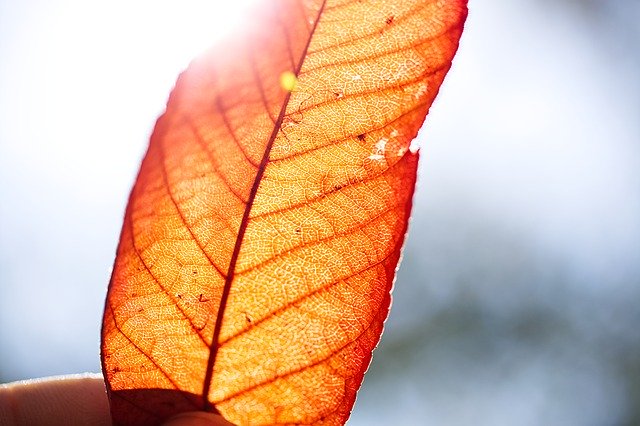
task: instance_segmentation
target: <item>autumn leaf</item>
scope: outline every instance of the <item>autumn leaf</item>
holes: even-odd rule
[[[451,64],[467,13],[465,0],[341,1],[310,1],[268,0],[231,43],[212,49],[194,61],[179,78],[162,116],[158,121],[129,200],[105,309],[102,336],[102,361],[115,424],[152,425],[180,412],[199,410],[217,412],[238,425],[313,424],[343,424],[348,417],[388,313],[392,285],[407,227],[419,155],[411,145]]]

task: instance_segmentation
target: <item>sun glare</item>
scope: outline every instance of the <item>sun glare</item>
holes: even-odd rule
[[[81,195],[82,200],[100,202],[100,194],[118,187],[124,194],[130,185],[156,119],[164,110],[166,101],[179,73],[198,55],[236,31],[248,26],[247,13],[259,0],[234,0],[230,1],[190,0],[165,2],[116,0],[100,4],[78,0],[54,0],[42,9],[16,5],[15,15],[24,17],[21,23],[15,27],[6,50],[0,76],[7,74],[3,81],[11,81],[1,89],[10,108],[0,104],[0,109],[17,117],[2,128],[6,139],[16,141],[7,147],[19,157],[30,158],[33,171],[25,174],[31,176],[53,164],[74,164],[73,170],[52,173],[52,182],[57,182],[56,187],[72,187],[78,176],[91,176],[92,182]],[[94,158],[101,158],[100,165],[111,165],[97,171]],[[38,117],[38,124],[33,126],[32,117]]]
[[[159,36],[163,46],[167,47],[165,59],[173,61],[187,62],[200,53],[246,25],[245,19],[247,10],[259,0],[213,1],[209,0],[189,0],[181,2],[144,2],[138,3],[133,11],[137,16],[137,20],[141,23],[140,31],[145,31],[145,27],[150,26],[153,32]]]

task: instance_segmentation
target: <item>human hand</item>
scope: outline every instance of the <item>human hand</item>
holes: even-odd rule
[[[40,425],[55,426],[73,426],[77,425],[106,426],[111,426],[111,421],[108,401],[102,376],[97,374],[83,374],[77,375],[53,377],[23,381],[6,384],[0,384],[0,424],[4,426],[36,426]],[[181,414],[167,421],[163,426],[234,426],[220,416],[204,412],[194,412]]]

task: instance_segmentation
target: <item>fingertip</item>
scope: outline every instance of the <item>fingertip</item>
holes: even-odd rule
[[[0,385],[0,425],[29,425],[68,426],[93,425],[106,426],[111,424],[108,402],[103,377],[95,374],[76,375],[52,377],[22,381]]]
[[[216,414],[205,412],[189,412],[187,413],[183,413],[168,420],[167,422],[163,423],[163,426],[235,426],[226,420],[221,416]]]

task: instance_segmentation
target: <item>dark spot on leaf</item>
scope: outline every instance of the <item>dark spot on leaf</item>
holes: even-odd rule
[[[348,185],[346,184],[340,183],[333,185],[333,189],[332,192],[338,191],[339,190]]]
[[[364,134],[359,134],[357,137],[360,141],[364,141],[366,137],[366,134],[362,133]]]
[[[385,21],[387,25],[391,25],[394,21],[395,17],[393,15],[389,17],[385,20]]]

